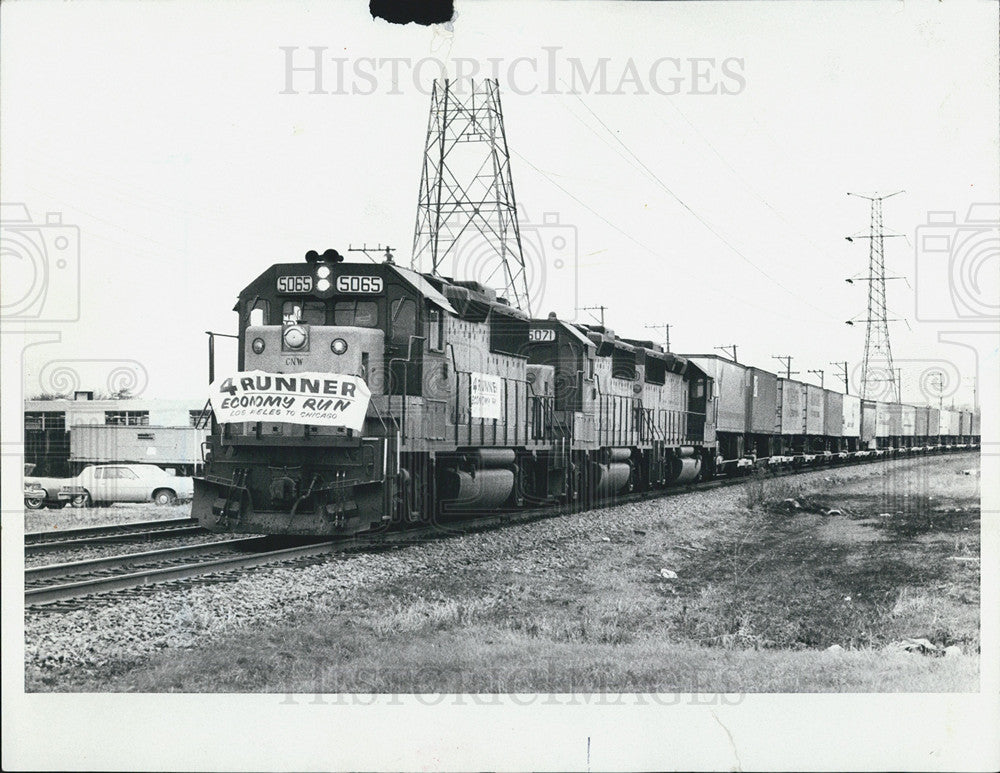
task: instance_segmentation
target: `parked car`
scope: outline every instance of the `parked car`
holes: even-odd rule
[[[46,490],[39,484],[35,482],[28,482],[26,481],[24,485],[24,498],[25,506],[30,509],[41,509],[46,503]]]
[[[58,506],[69,501],[74,507],[85,507],[94,504],[109,504],[115,502],[144,502],[153,501],[159,504],[172,504],[178,500],[191,499],[193,495],[193,478],[171,475],[155,465],[143,464],[120,464],[116,465],[94,465],[86,467],[75,477],[62,479],[54,478],[25,478],[25,506],[34,509],[46,504]]]

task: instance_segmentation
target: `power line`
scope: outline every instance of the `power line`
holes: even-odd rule
[[[754,262],[713,227],[709,222],[682,199],[651,169],[630,148],[582,99],[577,93],[573,95],[618,144],[622,146],[640,168],[669,195],[721,242],[740,258],[773,283],[800,301],[828,316],[832,316],[829,312],[813,305],[802,298],[800,294],[794,292]]]

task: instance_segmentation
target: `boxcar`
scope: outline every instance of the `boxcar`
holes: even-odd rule
[[[928,407],[928,424],[927,433],[928,437],[932,439],[932,445],[936,445],[941,432],[941,412],[939,408]]]
[[[861,436],[861,401],[857,396],[844,394],[842,399],[843,403],[843,429],[842,434],[846,445],[846,449],[851,451],[858,450]]]
[[[928,436],[929,418],[929,407],[925,406],[917,406],[915,409],[915,418],[914,435],[918,440],[918,445],[925,445],[924,439]]]
[[[806,404],[805,431],[808,436],[824,436],[825,423],[824,416],[825,406],[824,389],[807,383],[806,387]]]
[[[70,439],[70,464],[72,469],[78,470],[87,465],[113,462],[124,463],[147,463],[175,468],[185,474],[191,474],[201,468],[201,446],[208,436],[208,430],[191,427],[173,427],[106,425],[79,425],[71,428]]]
[[[778,433],[778,377],[774,374],[756,367],[748,367],[746,373],[746,432],[748,436],[748,451],[760,457],[766,457],[776,452],[771,443],[773,436]]]
[[[873,447],[877,436],[877,405],[875,401],[867,400],[861,401],[861,417],[860,438],[862,447],[867,449]]]
[[[964,411],[960,411],[960,436],[964,438],[968,438],[972,436],[972,412],[963,410]]]
[[[916,407],[904,404],[900,406],[901,412],[901,436],[906,439],[905,442],[907,446],[913,445],[913,439],[915,435]]]
[[[796,381],[778,377],[778,403],[776,414],[779,419],[779,431],[781,435],[790,436],[804,435],[805,426],[806,385]]]
[[[713,379],[717,410],[716,432],[743,433],[746,427],[746,402],[744,393],[745,375],[746,367],[715,355],[684,355]]]
[[[713,380],[715,412],[715,428],[720,454],[725,461],[737,460],[744,455],[744,437],[747,421],[747,405],[745,393],[746,367],[716,355],[683,355]]]
[[[830,450],[839,451],[842,445],[844,430],[844,394],[830,390],[824,390],[824,429],[823,433],[828,439],[831,444]]]
[[[941,426],[942,424],[941,434],[951,438],[958,438],[962,433],[962,414],[958,411],[947,408],[941,411]]]

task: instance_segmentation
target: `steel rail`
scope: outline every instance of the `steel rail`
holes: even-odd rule
[[[25,589],[25,606],[39,606],[97,594],[146,586],[166,582],[255,567],[261,565],[320,555],[334,551],[334,544],[330,541],[258,553],[246,554],[175,566],[161,567],[142,571]]]
[[[236,538],[192,545],[174,547],[136,553],[129,553],[71,562],[26,568],[24,573],[26,585],[41,580],[57,577],[75,576],[96,571],[105,571],[128,566],[133,564],[157,561],[166,561],[218,552],[222,550],[266,544],[268,537],[254,537]]]
[[[122,525],[89,536],[85,534],[74,534],[69,531],[60,534],[64,539],[52,538],[29,542],[26,537],[24,548],[25,555],[33,555],[90,546],[114,544],[140,541],[150,539],[162,539],[188,535],[205,534],[209,532],[192,519],[183,519],[187,525],[180,525],[150,529],[143,531],[128,530]],[[148,523],[129,525],[147,527]],[[73,530],[73,532],[86,532],[86,529]],[[109,527],[94,527],[104,529]]]
[[[66,539],[73,539],[94,536],[98,537],[113,534],[118,531],[139,529],[144,530],[153,530],[157,527],[166,528],[174,528],[184,526],[197,525],[196,519],[187,516],[187,518],[167,519],[87,527],[63,530],[32,532],[25,533],[24,540],[26,544]]]

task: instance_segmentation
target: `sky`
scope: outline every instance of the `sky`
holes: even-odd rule
[[[949,301],[948,287],[964,280],[978,327],[995,330],[997,286],[1000,253],[986,223],[966,223],[970,205],[999,202],[997,8],[995,3],[551,4],[460,2],[453,24],[428,28],[372,20],[364,3],[61,3],[44,1],[4,3],[0,57],[1,201],[27,206],[51,272],[23,327],[53,333],[23,351],[24,394],[126,385],[146,397],[203,397],[207,390],[206,331],[235,332],[234,300],[242,288],[273,262],[298,261],[310,249],[381,243],[394,246],[398,263],[409,264],[432,78],[442,66],[447,77],[497,72],[522,230],[531,245],[566,238],[559,272],[545,253],[545,283],[535,294],[535,312],[594,321],[581,307],[604,305],[607,325],[626,337],[659,337],[648,325],[670,324],[671,349],[695,354],[736,343],[741,362],[779,371],[774,355],[791,355],[798,378],[838,385],[833,361],[846,361],[855,373],[863,354],[866,285],[843,280],[867,272],[868,243],[844,237],[868,231],[869,204],[846,193],[905,192],[885,201],[886,255],[889,300],[893,353],[902,372],[904,401],[924,402],[930,370],[942,370],[948,382],[945,404],[971,402],[977,360],[971,349],[938,337],[969,324]],[[6,313],[32,284],[23,261],[6,245],[1,269]],[[967,261],[966,279],[951,280],[941,254],[924,251],[927,229],[951,239],[944,253]],[[62,233],[74,258],[57,270],[55,241]],[[233,348],[219,343],[220,368],[236,366]],[[954,225],[928,224],[929,213],[954,212]],[[323,82],[310,68],[319,52]],[[61,213],[61,224],[46,224],[46,213]]]

